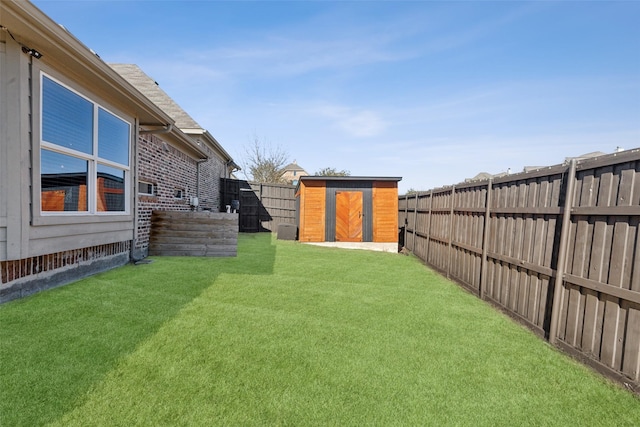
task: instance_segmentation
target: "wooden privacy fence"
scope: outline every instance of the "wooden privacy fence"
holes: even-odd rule
[[[640,149],[615,154],[488,180],[467,183],[399,197],[399,225],[404,227],[404,246],[428,264],[525,323],[556,346],[587,362],[602,372],[621,381],[637,392],[640,388],[640,249],[638,245],[640,214]]]
[[[240,218],[240,232],[277,231],[279,224],[296,224],[295,215],[296,211],[295,204],[295,186],[283,184],[275,184],[257,183],[221,178],[221,210],[225,210],[227,205],[231,205],[231,200],[240,200],[239,214]]]
[[[296,212],[295,201],[295,186],[283,184],[273,184],[255,183],[251,182],[250,185],[253,191],[267,215],[260,219],[260,226],[265,230],[276,232],[279,224],[296,224],[295,216]]]

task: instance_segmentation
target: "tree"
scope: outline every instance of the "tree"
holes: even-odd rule
[[[338,170],[332,167],[326,167],[321,169],[313,174],[316,176],[351,176],[350,171],[344,170]]]
[[[254,136],[253,144],[245,149],[245,164],[243,169],[247,170],[250,176],[252,181],[263,183],[284,183],[282,176],[282,169],[288,162],[288,154],[281,146],[273,146],[264,140],[260,140],[257,136]]]

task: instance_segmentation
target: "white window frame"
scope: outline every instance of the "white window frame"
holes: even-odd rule
[[[156,184],[153,183],[145,180],[139,180],[138,183],[138,194],[144,196],[155,196],[157,195],[157,191]],[[151,189],[151,193],[143,192],[139,189],[141,184],[148,185]]]
[[[42,158],[40,154],[42,149],[88,161],[87,192],[87,211],[43,211],[41,203],[38,203],[40,215],[44,217],[53,216],[114,216],[131,215],[131,201],[132,157],[131,153],[133,148],[131,132],[134,124],[113,111],[106,106],[90,98],[56,78],[41,70],[39,82],[40,86],[39,95],[39,140],[40,144],[38,158]],[[93,105],[93,154],[88,154],[43,140],[43,81],[47,78],[89,102]],[[129,126],[128,139],[128,158],[129,166],[98,157],[98,121],[99,109],[106,111],[121,120]],[[97,175],[98,163],[124,171],[124,211],[97,211]],[[42,196],[42,188],[39,188],[38,194],[34,194],[39,200]],[[39,161],[37,175],[40,180],[41,164]]]

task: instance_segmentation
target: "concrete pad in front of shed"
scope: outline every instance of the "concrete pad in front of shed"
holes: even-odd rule
[[[307,244],[321,246],[342,248],[349,249],[358,249],[378,251],[397,253],[398,251],[398,243],[363,242],[301,242]]]

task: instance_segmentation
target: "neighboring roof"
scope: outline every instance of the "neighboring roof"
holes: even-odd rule
[[[589,159],[599,157],[605,156],[608,154],[600,151],[596,151],[594,152],[586,153],[578,156],[572,157],[566,157],[565,159],[565,163],[569,163],[572,159],[577,161]]]
[[[295,162],[293,162],[282,168],[283,173],[284,172],[289,171],[302,171],[306,172],[306,170],[301,167],[294,161]]]
[[[184,110],[160,87],[156,81],[149,76],[139,67],[135,64],[125,64],[109,63],[108,65],[146,96],[156,105],[173,118],[176,126],[182,130],[187,129],[202,129],[202,127]]]
[[[472,178],[469,178],[465,179],[465,182],[479,181],[483,180],[487,180],[493,177],[493,175],[489,173],[485,172],[481,172]]]

